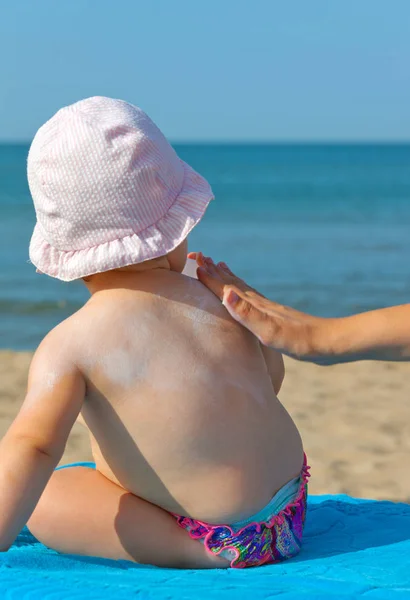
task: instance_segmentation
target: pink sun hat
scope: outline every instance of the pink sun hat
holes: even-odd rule
[[[28,157],[28,181],[35,208],[37,220],[30,244],[30,259],[39,271],[64,281],[69,281],[163,256],[177,247],[200,220],[214,195],[207,181],[179,158],[159,129],[141,109],[123,101],[102,97],[92,97],[61,109],[39,129],[33,140]]]

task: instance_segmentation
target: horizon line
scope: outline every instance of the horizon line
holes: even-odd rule
[[[410,139],[360,139],[356,140],[340,139],[280,139],[264,140],[252,139],[248,140],[244,139],[237,139],[231,140],[227,139],[203,140],[200,139],[196,140],[172,139],[168,140],[171,145],[189,145],[193,146],[197,145],[210,146],[222,145],[241,146],[253,146],[296,145],[309,145],[313,146],[328,145],[343,145],[347,146],[364,145],[368,146],[373,145],[410,145]],[[32,140],[24,140],[0,139],[0,145],[21,146],[26,146],[30,145]]]

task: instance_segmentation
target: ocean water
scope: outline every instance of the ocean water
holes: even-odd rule
[[[216,196],[204,218],[189,238],[190,248],[208,253],[216,260],[225,260],[231,268],[263,293],[275,300],[318,315],[341,316],[378,307],[410,302],[410,145],[181,145],[175,147],[180,156],[209,179]],[[26,179],[27,146],[2,145],[0,152],[0,348],[33,349],[50,329],[80,307],[87,300],[88,294],[82,283],[63,283],[38,274],[28,260],[28,247],[35,217]]]

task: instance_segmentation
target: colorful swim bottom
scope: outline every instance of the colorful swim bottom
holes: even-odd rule
[[[210,553],[224,557],[231,561],[231,568],[243,568],[277,562],[293,557],[300,551],[306,512],[307,496],[307,481],[309,477],[309,469],[305,457],[304,464],[300,476],[287,483],[261,511],[249,518],[229,525],[218,525],[208,524],[191,518],[175,515],[178,525],[188,531],[190,537],[203,543]]]

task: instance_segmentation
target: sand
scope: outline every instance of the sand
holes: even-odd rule
[[[279,396],[299,427],[312,470],[310,494],[345,493],[359,497],[405,501],[410,502],[410,481],[408,464],[410,460],[410,363],[367,362],[329,367],[319,367],[287,360],[285,381]],[[27,374],[32,354],[0,350],[0,374],[1,378],[0,403],[0,436],[4,435],[23,401],[27,382]],[[62,462],[92,460],[86,428],[77,423],[71,433]]]

